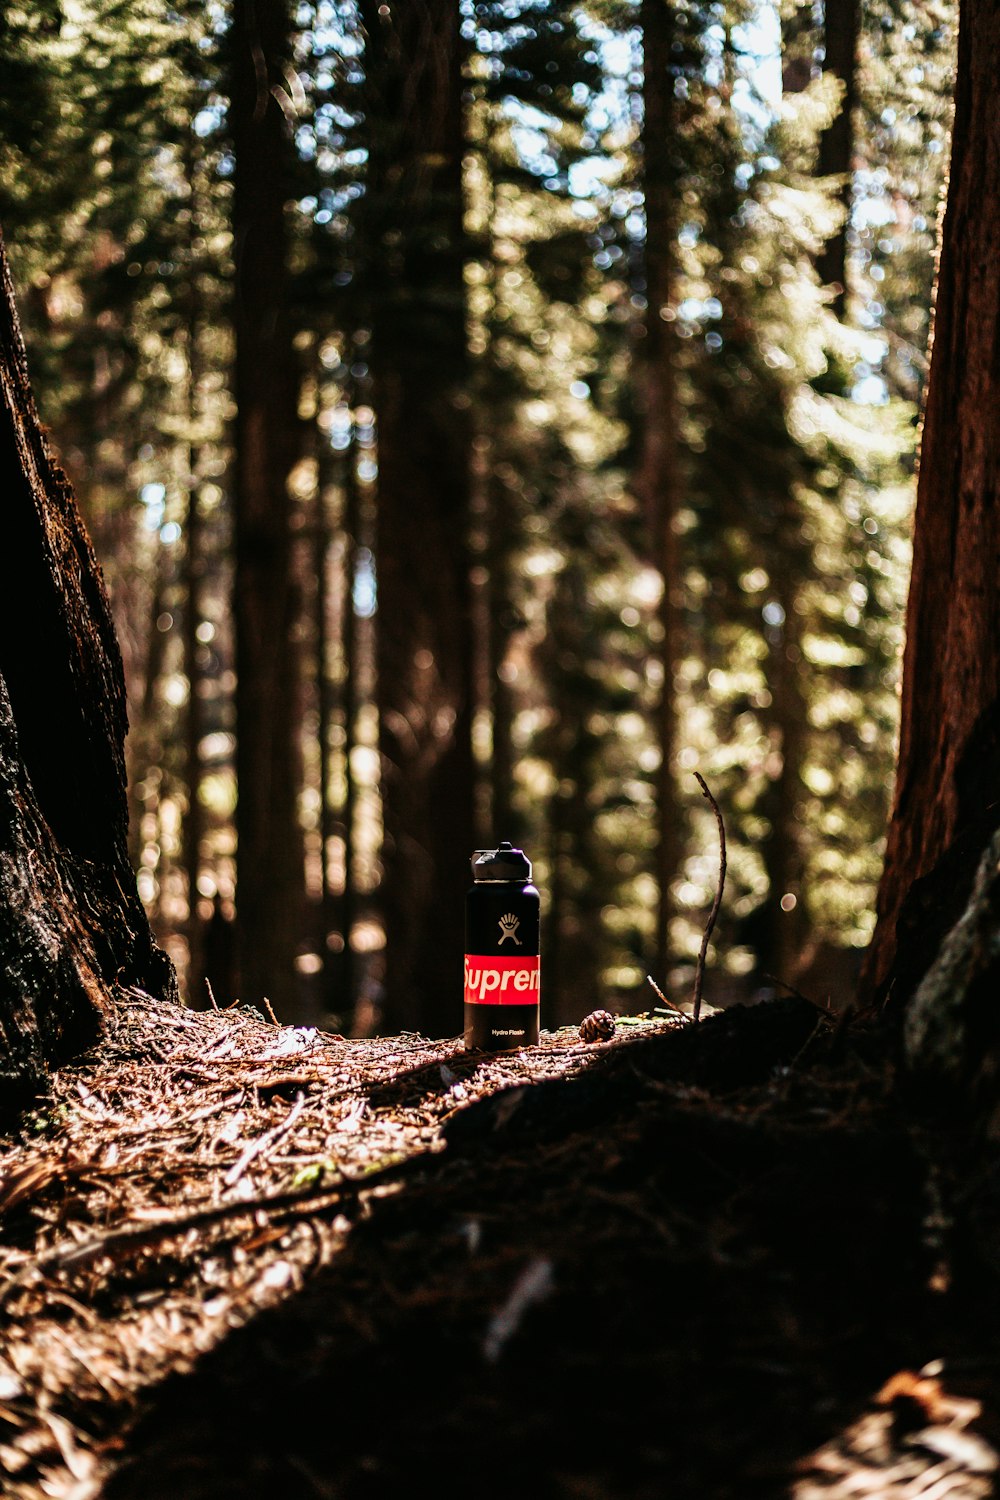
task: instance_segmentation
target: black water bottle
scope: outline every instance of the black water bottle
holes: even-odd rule
[[[531,864],[522,851],[505,842],[495,849],[477,850],[472,860],[473,883],[466,900],[465,1007],[465,1041],[467,1048],[496,1051],[537,1044],[539,1036],[539,893],[531,883]]]

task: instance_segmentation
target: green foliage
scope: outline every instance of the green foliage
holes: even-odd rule
[[[684,636],[672,683],[681,720],[676,764],[687,851],[676,881],[675,950],[690,962],[716,879],[715,825],[689,774],[700,769],[723,805],[730,837],[730,892],[715,944],[736,979],[757,967],[767,906],[791,893],[811,940],[858,947],[869,931],[892,760],[915,423],[927,337],[935,214],[943,169],[953,22],[949,1],[880,0],[864,14],[847,317],[838,323],[814,262],[842,215],[833,184],[816,176],[818,140],[839,106],[812,6],[783,5],[785,92],[758,83],[779,61],[761,13],[743,0],[675,5],[670,71],[673,292],[660,314],[676,333],[677,434],[682,472],[678,598]],[[385,244],[370,155],[401,123],[378,93],[365,8],[348,0],[302,0],[285,102],[293,142],[288,190],[295,323],[302,360],[302,462],[290,479],[305,533],[324,494],[339,525],[347,515],[343,454],[364,486],[360,543],[369,542],[378,457],[366,352],[376,273],[446,233],[465,265],[475,505],[470,527],[482,664],[476,743],[484,774],[511,766],[509,785],[493,785],[494,835],[525,840],[550,900],[547,981],[560,993],[554,1019],[576,1019],[607,989],[638,1008],[653,945],[658,600],[662,589],[633,492],[643,421],[639,380],[648,310],[640,6],[630,0],[463,0],[466,214],[461,236],[421,219],[404,245]],[[47,3],[5,8],[0,26],[0,210],[23,288],[40,401],[79,487],[106,560],[124,629],[136,734],[136,848],[144,890],[165,936],[180,932],[192,905],[180,874],[184,811],[198,794],[206,816],[203,894],[233,892],[233,797],[227,486],[232,245],[223,77],[227,14],[224,4]],[[317,839],[321,755],[338,798],[355,730],[366,882],[377,879],[378,814],[370,672],[371,556],[351,572],[343,546],[330,570],[339,611],[357,609],[360,711],[319,749],[304,718],[303,818]],[[184,712],[191,687],[204,697],[201,789],[191,789]],[[197,579],[201,685],[189,683],[179,633]],[[430,360],[442,310],[431,296],[403,313]],[[342,634],[312,671],[343,692],[348,673]],[[204,530],[194,572],[185,556],[192,486]],[[793,843],[799,885],[776,889]]]
[[[938,216],[946,177],[957,11],[951,0],[917,4],[909,0],[882,0],[870,10],[859,82],[866,128],[864,165],[857,175],[858,212],[855,233],[855,256],[861,301],[859,325],[876,330],[884,342],[884,353],[872,363],[891,389],[917,404],[925,376],[930,317],[928,289],[932,281]]]

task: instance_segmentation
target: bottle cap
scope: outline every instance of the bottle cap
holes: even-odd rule
[[[476,850],[472,860],[472,873],[475,881],[514,881],[526,884],[531,879],[532,865],[521,849],[513,847],[510,842],[504,841],[496,849]]]

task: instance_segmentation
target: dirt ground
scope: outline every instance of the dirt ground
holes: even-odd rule
[[[837,1024],[800,999],[726,1012],[701,1023],[622,1021],[612,1041],[586,1046],[572,1030],[544,1035],[541,1047],[493,1059],[411,1036],[359,1042],[268,1024],[245,1010],[197,1015],[135,994],[123,997],[117,1029],[93,1055],[64,1070],[19,1137],[0,1144],[0,1469],[5,1497],[189,1499],[385,1496],[433,1490],[546,1497],[888,1497],[960,1500],[993,1494],[1000,1442],[997,1196],[991,1162],[898,1085],[891,1037],[876,1027]]]

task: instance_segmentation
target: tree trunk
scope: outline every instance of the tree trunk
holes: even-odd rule
[[[1000,1028],[997,1024],[996,998],[1000,967],[1000,834],[994,834],[981,860],[966,909],[948,935],[906,1009],[904,1033],[906,1056],[915,1075],[931,1088],[938,1104],[956,1108],[995,1144],[1000,1132],[1000,1110],[997,1099],[997,1080],[1000,1069]]]
[[[184,556],[183,635],[184,666],[188,684],[184,731],[185,780],[187,791],[187,806],[183,826],[183,859],[186,877],[188,962],[187,981],[187,1002],[199,1009],[204,1003],[204,976],[201,949],[202,921],[198,913],[199,897],[198,887],[204,819],[201,798],[202,767],[201,748],[203,707],[199,690],[201,683],[198,630],[201,623],[201,589],[203,574],[199,463],[201,457],[196,442],[188,446],[188,478]],[[200,367],[197,348],[199,329],[195,313],[188,325],[189,420],[193,428],[197,423]]]
[[[360,498],[357,473],[358,454],[353,423],[350,444],[342,458],[343,492],[341,572],[342,608],[340,621],[343,665],[340,686],[339,720],[343,730],[342,760],[343,770],[343,799],[339,810],[343,839],[343,885],[340,908],[340,924],[343,941],[340,988],[342,1009],[348,1017],[353,1017],[357,1003],[357,979],[353,941],[358,883],[355,829],[357,805],[357,783],[351,755],[357,743],[357,724],[360,704],[355,594],[360,527]]]
[[[667,0],[642,0],[641,13],[643,36],[643,179],[646,221],[645,264],[648,308],[643,356],[640,365],[643,419],[639,466],[634,486],[644,509],[651,560],[662,576],[662,591],[658,617],[661,635],[655,652],[663,673],[654,723],[661,759],[656,784],[656,875],[659,904],[656,933],[656,972],[663,984],[670,958],[671,885],[678,872],[682,848],[673,765],[677,727],[673,672],[678,652],[679,611],[675,601],[681,585],[675,521],[678,505],[677,403],[672,300],[675,233],[674,98],[671,59],[675,31],[674,12]]]
[[[495,480],[491,479],[491,525],[489,551],[488,633],[489,703],[491,718],[490,811],[493,837],[518,843],[522,837],[521,818],[515,813],[513,798],[516,753],[513,741],[515,708],[512,686],[506,676],[506,655],[510,645],[512,608],[511,604],[509,538],[502,534],[503,521],[499,502],[503,496]]]
[[[367,36],[365,65],[370,164],[366,205],[371,302],[373,403],[378,423],[377,657],[384,837],[382,894],[386,936],[386,1024],[452,1034],[460,1024],[462,900],[474,843],[474,768],[471,743],[473,660],[469,571],[470,435],[467,399],[462,172],[463,138],[460,9],[452,0],[360,5]]]
[[[174,994],[173,968],[154,944],[128,861],[124,749],[126,718],[123,670],[104,584],[67,480],[51,458],[34,406],[6,256],[0,239],[0,472],[6,497],[3,563],[6,575],[0,588],[0,1101],[5,1109],[36,1083],[45,1065],[65,1056],[95,1036],[117,984],[138,984],[154,994]]]
[[[996,729],[1000,691],[1000,440],[1000,95],[995,84],[1000,66],[1000,20],[995,6],[984,0],[962,0],[950,182],[942,233],[931,363],[922,434],[902,692],[901,730],[896,789],[878,903],[878,922],[862,978],[868,994],[885,991],[894,974],[898,922],[910,884],[932,871],[952,844],[967,848],[938,899],[924,900],[920,934],[949,925],[954,891],[962,878],[967,892],[979,853],[1000,816],[996,790],[1000,754]]]
[[[802,834],[803,771],[808,730],[808,712],[801,644],[803,619],[796,609],[799,582],[809,566],[800,553],[802,521],[797,502],[789,489],[778,512],[772,543],[772,581],[777,599],[785,614],[781,624],[766,629],[770,650],[766,665],[767,684],[772,696],[770,723],[777,731],[777,749],[781,765],[762,802],[769,829],[759,846],[768,881],[768,892],[758,919],[761,933],[756,945],[760,971],[792,984],[797,978],[806,932],[804,900],[805,856]]]
[[[276,96],[285,87],[283,65],[288,47],[289,22],[285,0],[233,0],[230,128],[235,156],[233,222],[236,271],[235,434],[235,589],[237,749],[238,923],[241,995],[248,1001],[268,997],[279,1015],[292,1018],[298,1007],[295,961],[304,915],[303,839],[297,819],[298,757],[296,745],[300,714],[298,655],[293,638],[298,616],[298,598],[292,575],[289,477],[300,453],[297,373],[288,308],[285,217],[291,150],[288,128]]]
[[[789,0],[788,4],[782,6],[780,19],[782,74],[782,93],[800,93],[808,87],[812,77],[817,36],[815,8],[812,0]]]
[[[595,685],[589,669],[594,658],[593,603],[587,588],[588,556],[585,517],[578,515],[576,525],[566,529],[567,564],[560,570],[546,616],[553,717],[550,757],[559,777],[549,801],[551,890],[545,963],[545,1015],[548,1025],[576,1024],[590,1007],[586,997],[599,991],[607,958],[607,940],[602,912],[608,898],[607,869],[602,867],[601,841],[595,830],[594,788],[599,784],[600,739],[588,726]]]
[[[824,40],[825,44],[825,70],[834,74],[845,85],[840,111],[820,139],[818,170],[822,176],[839,175],[843,180],[839,193],[845,215],[843,225],[826,243],[816,262],[820,280],[835,289],[833,307],[838,318],[843,318],[846,305],[847,277],[846,273],[848,224],[852,204],[853,118],[857,95],[856,82],[856,59],[859,21],[858,0],[825,0]]]
[[[796,981],[801,967],[808,923],[804,900],[806,857],[802,829],[803,772],[808,740],[808,698],[802,648],[803,620],[800,610],[800,581],[809,574],[810,561],[801,506],[789,475],[768,534],[772,587],[783,616],[780,624],[768,626],[767,684],[772,696],[770,722],[776,732],[772,742],[781,764],[761,804],[770,828],[759,846],[768,881],[768,895],[755,919],[758,971],[790,984]],[[821,138],[819,170],[823,175],[850,172],[856,36],[856,0],[826,0],[825,19],[826,66],[846,84],[841,113]],[[815,37],[812,7],[799,7],[784,15],[782,26],[783,93],[800,93],[809,85]],[[817,271],[822,281],[835,283],[838,315],[844,311],[846,228],[829,241],[817,260]],[[850,202],[851,188],[849,174],[844,186],[845,208]]]

